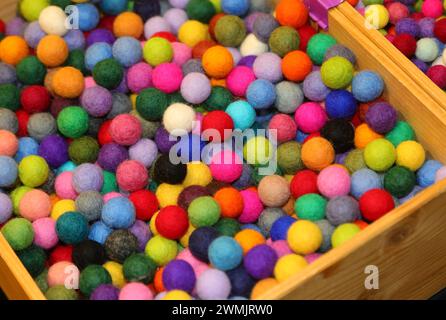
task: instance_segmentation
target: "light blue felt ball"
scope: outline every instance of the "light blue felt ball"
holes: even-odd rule
[[[382,179],[377,173],[369,169],[365,168],[354,172],[351,177],[351,193],[355,198],[359,199],[361,196],[363,194],[369,190],[374,189],[382,189]]]
[[[135,220],[135,209],[131,201],[124,197],[118,197],[111,199],[105,203],[102,209],[101,220],[108,226],[112,228],[119,229],[126,229],[132,226]]]
[[[101,244],[104,244],[107,238],[113,230],[109,227],[103,222],[101,221],[97,221],[91,226],[90,231],[88,237],[88,239],[92,240]]]
[[[31,155],[36,155],[38,154],[39,144],[36,140],[30,137],[23,137],[18,140],[19,144],[18,146],[18,150],[14,158],[17,163],[18,163],[25,157]]]
[[[102,42],[97,42],[92,45],[86,50],[85,57],[85,65],[88,70],[92,71],[95,65],[100,62],[104,60],[109,59],[113,57],[112,48],[108,43]]]
[[[17,163],[11,157],[5,156],[0,156],[0,187],[8,187],[14,184],[17,178],[18,171],[17,167]]]
[[[251,83],[248,88],[246,96],[249,103],[253,108],[258,109],[266,109],[273,105],[276,99],[276,92],[275,87],[270,81],[262,79],[258,79]]]
[[[132,37],[121,37],[116,40],[113,45],[112,50],[113,57],[125,67],[128,68],[142,60],[142,49],[141,45],[139,41]]]
[[[384,89],[384,82],[379,74],[372,71],[366,70],[357,73],[353,78],[352,83],[352,92],[355,98],[359,101],[364,102],[368,102],[377,99],[382,93]]]
[[[82,3],[76,5],[78,11],[79,23],[79,29],[83,31],[90,31],[97,27],[98,23],[99,25],[100,15],[98,9],[93,4],[89,3]]]
[[[234,128],[237,129],[244,130],[249,128],[255,123],[256,113],[253,107],[247,102],[242,100],[238,100],[228,105],[226,111],[232,119],[234,123]]]
[[[417,175],[417,179],[418,185],[424,188],[432,185],[435,181],[435,176],[437,171],[443,166],[439,161],[433,160],[429,160],[424,163],[424,165],[418,170]]]
[[[208,252],[209,259],[213,266],[218,269],[223,271],[227,271],[235,268],[241,264],[243,257],[243,251],[241,246],[231,237],[225,236],[221,236],[216,239],[211,243],[209,247]]]

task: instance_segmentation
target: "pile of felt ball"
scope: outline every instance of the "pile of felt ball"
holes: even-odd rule
[[[446,8],[446,2],[439,0],[407,0],[403,1],[363,0],[358,6],[360,11],[370,23],[370,26],[377,29],[397,48],[408,58],[440,88],[446,91],[446,53],[445,49],[446,37],[446,19],[444,15]]]
[[[71,1],[67,0],[21,0],[18,17],[0,27],[3,39],[0,43],[0,231],[48,299],[136,300],[167,299],[254,299],[301,271],[324,253],[345,243],[361,230],[422,190],[446,177],[446,166],[427,157],[410,124],[399,118],[393,106],[381,98],[385,85],[379,74],[371,70],[355,70],[356,56],[327,33],[318,32],[310,25],[308,9],[300,0],[280,0],[274,9],[269,0],[132,0]],[[64,8],[74,4],[79,15],[78,28],[66,29]],[[255,132],[239,150],[229,143],[235,130]],[[276,162],[276,170],[265,176],[263,168]],[[171,160],[177,154],[181,161]]]

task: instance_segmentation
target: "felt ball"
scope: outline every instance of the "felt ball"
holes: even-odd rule
[[[133,204],[135,208],[136,214],[136,218],[144,221],[148,221],[153,215],[157,211],[159,204],[157,199],[155,195],[151,192],[147,190],[139,190],[130,194],[129,199]]]
[[[204,262],[209,262],[208,250],[210,245],[214,240],[220,236],[220,234],[215,228],[206,226],[204,227],[199,227],[192,232],[189,239],[189,249],[192,255],[197,259]]]
[[[243,130],[250,128],[254,123],[256,114],[254,109],[249,103],[245,101],[240,100],[231,103],[228,105],[225,112],[232,118],[234,125],[234,129],[238,129]]]
[[[81,104],[86,110],[90,116],[97,117],[101,117],[106,115],[111,110],[113,102],[112,94],[106,89],[99,86],[95,86],[90,88],[85,89],[81,97]]]
[[[373,28],[374,29],[381,29],[385,27],[388,23],[389,21],[389,13],[385,6],[381,4],[370,4],[365,8],[364,15],[366,21],[369,27]]]
[[[191,202],[188,208],[188,214],[190,223],[196,227],[211,226],[217,222],[220,217],[220,208],[218,204],[212,197],[208,196],[203,196],[195,199]]]
[[[171,135],[176,136],[182,136],[192,131],[195,125],[196,114],[192,107],[182,103],[174,103],[167,108],[164,113],[163,117],[163,121],[164,127]]]
[[[412,57],[415,53],[417,45],[416,39],[411,35],[406,33],[402,33],[395,36],[395,38],[391,41],[393,45],[399,49],[406,57]]]
[[[99,192],[95,191],[86,191],[81,193],[80,193],[75,202],[76,206],[76,210],[83,214],[87,219],[89,221],[95,221],[100,218],[103,204],[103,200],[102,196]]]
[[[6,84],[10,83],[11,84],[16,82],[17,78],[17,73],[16,68],[13,67],[13,66],[6,63],[1,62],[0,65],[0,84]],[[36,58],[34,61],[38,61]]]
[[[446,79],[445,81],[446,75],[446,67],[442,65],[437,65],[429,68],[426,74],[436,85],[443,89],[446,88]]]
[[[183,78],[182,70],[177,64],[173,63],[162,63],[157,66],[153,71],[152,75],[152,79],[154,87],[166,93],[172,93],[180,89]]]
[[[80,107],[72,106],[63,109],[59,114],[57,118],[57,125],[60,132],[65,136],[71,138],[78,138],[82,136],[86,132],[88,128],[88,115],[86,111]]]
[[[335,153],[333,147],[329,141],[321,137],[316,137],[309,140],[303,144],[301,152],[302,161],[307,168],[311,170],[319,171],[329,166],[334,160]]]
[[[257,282],[255,286],[253,287],[250,298],[254,300],[258,299],[264,294],[279,284],[279,283],[276,279],[272,278],[266,278]]]
[[[370,71],[361,71],[354,76],[352,82],[352,92],[355,98],[359,101],[364,102],[368,102],[377,99],[382,94],[384,87],[384,83],[382,79],[376,72]]]
[[[36,277],[44,271],[45,265],[46,256],[45,251],[41,248],[33,245],[25,249],[17,252],[17,255],[23,265],[32,277]]]
[[[69,50],[67,45],[63,38],[57,35],[48,35],[41,39],[36,49],[37,56],[42,63],[48,67],[56,67],[62,65],[68,57]]]
[[[304,3],[297,0],[293,0],[289,1],[279,1],[279,2],[276,8],[276,17],[278,21],[281,25],[289,26],[295,28],[299,28],[306,24],[308,17],[309,13],[308,9]]]
[[[138,242],[136,237],[128,230],[121,229],[113,231],[107,238],[104,244],[105,251],[108,258],[112,260],[117,262],[122,263],[130,256],[138,251]]]
[[[178,184],[183,182],[186,176],[187,172],[187,167],[184,163],[180,163],[176,164],[172,163],[168,155],[161,155],[156,161],[154,165],[154,170],[153,177],[157,182],[162,183]]]
[[[119,187],[125,191],[132,192],[143,189],[147,185],[148,181],[148,174],[147,170],[140,162],[133,160],[124,160],[118,167],[116,171],[117,182]]]
[[[351,83],[353,76],[353,72],[354,68],[350,61],[340,56],[336,56],[329,59],[322,63],[321,71],[321,78],[324,84],[328,87],[332,89],[341,89],[347,87]]]
[[[322,242],[322,233],[318,226],[314,223],[310,221],[304,220],[299,220],[291,225],[288,231],[287,236],[287,241],[290,247],[295,253],[302,254],[308,254],[313,253],[318,250]]]
[[[0,60],[5,63],[12,65],[16,65],[29,54],[29,48],[24,38],[16,35],[11,35],[6,37],[0,41]]]
[[[333,248],[335,248],[341,245],[349,240],[355,236],[360,230],[360,229],[356,224],[350,223],[345,223],[340,225],[334,230],[334,231],[332,235],[332,240],[331,240]]]
[[[435,182],[438,182],[444,180],[446,177],[446,171],[445,167],[443,167],[438,170],[437,171],[435,175]]]
[[[400,143],[396,149],[396,157],[397,155],[396,163],[400,166],[406,167],[412,171],[417,171],[424,163],[426,158],[425,153],[423,146],[419,143],[413,140],[409,140]]]
[[[157,266],[153,260],[147,256],[141,253],[137,253],[130,256],[124,261],[123,268],[123,272],[126,280],[130,282],[141,282],[145,284],[152,282],[154,277]]]
[[[168,239],[172,239],[172,240],[181,238],[187,231],[189,224],[187,213],[185,210],[178,206],[168,206],[161,209],[158,214],[155,222],[156,228],[160,235]]]
[[[109,273],[112,279],[112,283],[115,287],[120,288],[122,288],[126,283],[123,272],[123,266],[120,264],[114,261],[107,261],[103,266]]]
[[[49,168],[47,163],[44,158],[34,155],[30,155],[23,158],[20,162],[18,168],[19,177],[23,184],[29,187],[39,187],[47,181],[48,177]]]
[[[376,171],[385,171],[391,167],[395,163],[396,159],[396,152],[394,147],[392,143],[387,140],[383,139],[377,139],[367,144],[364,153],[364,159],[368,167]]]
[[[106,42],[97,42],[88,47],[85,53],[85,65],[88,70],[92,71],[97,64],[102,61],[113,57],[113,53],[112,46]]]
[[[221,7],[223,11],[227,14],[241,16],[243,16],[248,12],[249,8],[249,1],[247,0],[235,1],[237,0],[221,0]]]
[[[245,300],[249,297],[252,290],[255,284],[255,279],[249,275],[249,274],[242,265],[234,269],[226,272],[231,282],[231,299],[240,300]]]
[[[270,235],[270,230],[275,221],[279,218],[285,215],[284,211],[280,208],[265,208],[259,217],[257,224],[258,226],[261,230],[263,234],[269,237]]]
[[[39,148],[39,144],[35,139],[28,137],[23,137],[18,140],[18,149],[14,157],[14,161],[15,159],[18,164],[24,157],[31,155],[38,155]]]
[[[259,40],[263,42],[267,43],[271,34],[279,25],[278,21],[271,15],[267,14],[258,14],[254,16],[254,21],[252,27],[252,31]]]
[[[160,16],[153,16],[146,21],[144,27],[144,32],[145,38],[149,39],[153,37],[158,33],[163,32],[170,32],[171,30],[169,23],[162,17]]]
[[[54,35],[63,36],[68,32],[65,22],[67,17],[63,9],[57,6],[48,6],[40,12],[39,19],[38,17],[39,24],[42,29],[45,33]]]
[[[356,57],[352,51],[348,48],[340,44],[335,44],[327,49],[324,57],[324,61],[329,59],[332,57],[336,56],[340,56],[345,58],[351,62],[354,66],[356,63]]]
[[[102,221],[112,228],[128,228],[134,223],[135,219],[135,209],[131,201],[126,198],[122,197],[118,197],[110,200],[103,205],[101,216]]]
[[[232,270],[239,266],[242,261],[243,257],[243,251],[241,246],[233,238],[226,236],[220,236],[211,242],[208,251],[210,263],[217,269],[224,271]]]
[[[234,15],[225,15],[218,19],[214,29],[215,38],[220,44],[226,47],[236,47],[240,46],[245,38],[246,34],[246,28],[243,20],[238,17]]]
[[[439,19],[435,21],[435,22],[433,31],[436,38],[437,38],[444,43],[445,41],[446,43],[446,27],[445,29],[446,23],[446,19]]]
[[[51,100],[50,95],[48,91],[45,87],[36,85],[31,86],[27,87],[21,91],[20,101],[23,109],[30,114],[40,112],[44,112],[48,109]]]
[[[135,144],[140,138],[142,133],[142,129],[140,121],[134,116],[129,114],[122,114],[115,117],[112,121],[109,128],[109,132],[113,140],[117,143],[124,146],[129,146]]]
[[[0,224],[2,224],[9,220],[9,219],[12,215],[13,211],[13,205],[12,201],[9,196],[3,193],[0,193]]]
[[[229,183],[237,180],[241,176],[243,169],[242,163],[243,163],[242,159],[235,153],[231,151],[223,151],[215,154],[212,158],[210,163],[209,168],[214,179],[220,181]]]
[[[370,126],[365,123],[364,123],[360,125],[355,129],[355,137],[354,142],[356,147],[362,149],[366,147],[369,143],[375,140],[382,138],[383,136],[375,132]]]
[[[68,153],[68,146],[64,138],[57,135],[49,135],[42,140],[39,149],[38,153],[41,157],[45,159],[48,164],[49,165],[54,168],[58,168],[69,160]]]
[[[439,49],[437,44],[433,38],[423,38],[417,41],[417,46],[415,54],[416,58],[422,61],[427,62],[431,62],[437,58],[439,53]]]
[[[279,167],[284,174],[294,174],[299,170],[303,168],[303,164],[301,160],[301,146],[298,142],[294,141],[289,141],[284,143],[283,143],[278,147],[277,152],[277,163]]]
[[[392,130],[386,134],[386,139],[390,141],[396,147],[398,147],[402,142],[410,140],[414,140],[415,136],[415,133],[413,129],[410,124],[404,121],[397,121],[397,122]]]
[[[350,118],[354,116],[356,112],[357,108],[357,102],[353,94],[346,90],[332,90],[326,97],[326,111],[329,117],[334,119],[345,118]]]
[[[55,71],[51,84],[53,89],[56,94],[64,98],[69,98],[71,99],[79,97],[82,93],[84,89],[84,78],[80,70],[73,67],[63,67]],[[66,79],[70,79],[69,83]]]
[[[424,1],[421,8],[421,12],[427,17],[434,18],[438,18],[442,16],[443,12],[443,5],[442,1],[438,0],[428,0]]]
[[[253,64],[253,71],[255,75],[258,79],[262,79],[267,80],[273,83],[279,82],[282,78],[282,61],[280,57],[276,54],[271,52],[267,52],[261,54],[257,56]]]
[[[261,41],[252,33],[247,35],[245,39],[242,43],[240,47],[240,52],[242,56],[246,58],[252,56],[254,61],[256,55],[257,56],[267,52],[268,50],[268,45],[265,43]],[[239,65],[243,62],[240,60]],[[253,64],[249,64],[250,67]]]
[[[187,210],[191,202],[195,199],[202,196],[208,196],[211,194],[210,193],[204,186],[191,184],[183,189],[178,197],[178,205],[184,209]]]
[[[49,288],[46,292],[45,295],[46,299],[51,300],[59,300],[57,301],[64,300],[78,300],[78,293],[73,289],[68,289],[64,286],[60,285]]]
[[[15,111],[20,107],[20,92],[18,88],[12,84],[4,84],[0,85],[0,103],[3,105],[1,106],[10,110]]]
[[[281,240],[286,240],[288,230],[292,224],[297,220],[289,216],[282,216],[277,219],[274,222],[271,227],[270,232],[271,239],[274,241]]]
[[[53,206],[51,212],[51,219],[52,217],[55,221],[56,220],[63,214],[67,212],[74,211],[76,211],[76,207],[74,201],[70,199],[64,199],[57,201]]]
[[[12,133],[17,134],[19,129],[19,124],[18,119],[15,113],[12,111],[8,109],[4,108],[0,108],[0,130],[4,130],[9,131]]]
[[[67,246],[62,245],[58,245],[57,247],[52,250],[49,256],[49,260],[48,261],[49,265],[52,265],[58,262],[62,261],[66,261],[71,262],[72,260],[72,246],[70,245],[65,245]]]
[[[281,282],[285,281],[303,269],[308,265],[307,261],[302,256],[295,254],[289,254],[282,257],[278,260],[274,269],[274,275],[277,281]]]
[[[159,266],[164,266],[176,257],[177,253],[177,244],[175,241],[164,238],[158,235],[149,240],[145,249],[145,253]]]
[[[424,188],[434,184],[435,180],[435,176],[437,172],[441,169],[442,166],[440,162],[433,160],[427,160],[423,165],[418,171],[417,174],[417,179],[418,185]]]
[[[177,205],[178,201],[178,197],[183,190],[185,188],[181,185],[174,185],[166,183],[161,183],[156,190],[156,195],[158,199],[161,208],[162,208],[169,205]]]
[[[290,187],[291,195],[296,199],[305,194],[312,193],[318,193],[317,182],[317,174],[310,170],[301,170],[294,175],[290,183]]]
[[[31,222],[23,218],[14,218],[9,220],[6,224],[2,226],[1,231],[2,234],[13,250],[17,251],[25,249],[32,245],[34,237],[34,231]]]
[[[226,187],[219,190],[214,194],[214,198],[217,202],[220,207],[221,211],[221,216],[231,218],[236,218],[241,215],[244,205],[242,196],[238,190],[234,188],[230,187]]]
[[[71,279],[78,279],[80,274],[79,269],[73,263],[66,261],[61,261],[54,264],[48,269],[48,274],[47,279],[49,287],[53,287],[59,285],[67,286],[67,287],[71,285],[70,281],[74,281]]]
[[[98,221],[92,224],[89,232],[88,239],[100,244],[103,245],[108,237],[112,231],[112,229],[110,228],[101,221]]]
[[[319,173],[318,178],[318,188],[321,193],[328,198],[332,198],[338,196],[343,196],[348,194],[350,190],[350,177],[348,172],[345,168],[338,166],[333,165],[324,169]]]
[[[167,63],[171,61],[173,57],[173,50],[171,45],[168,40],[158,37],[154,37],[156,38],[152,38],[145,43],[143,51],[146,62],[153,66],[157,66],[163,63]]]
[[[303,81],[306,77],[312,70],[313,65],[308,55],[302,51],[296,50],[290,52],[285,55],[282,61],[282,71],[285,78],[291,81],[298,82]]]
[[[260,245],[265,243],[265,239],[263,235],[261,234],[260,229],[255,230],[251,228],[245,228],[237,233],[234,237],[234,238],[238,243],[241,247],[244,255],[257,245]],[[251,225],[251,226],[256,227],[255,225]]]
[[[148,241],[152,236],[152,234],[149,228],[149,227],[144,221],[140,220],[136,220],[135,222],[129,230],[137,239],[138,243],[138,251],[140,252],[144,252],[144,250]]]
[[[262,279],[270,277],[274,271],[274,267],[278,258],[276,252],[270,246],[266,245],[258,245],[249,251],[244,258],[244,266],[246,270],[253,278],[258,279]]]
[[[360,215],[359,206],[358,202],[353,197],[347,196],[339,196],[330,199],[327,204],[327,214],[326,212],[327,219],[332,225],[336,226],[345,223],[353,222],[358,219]]]
[[[51,202],[49,196],[44,192],[38,189],[33,190],[25,193],[21,199],[19,205],[19,211],[21,216],[31,221],[34,221],[38,219],[47,217],[50,215],[51,207]]]
[[[275,106],[277,110],[283,113],[288,113],[286,114],[293,113],[301,105],[304,99],[304,93],[301,87],[297,84],[287,81],[282,81],[276,85],[276,95]],[[307,78],[312,76],[310,74]],[[305,81],[304,83],[304,89],[305,87]]]
[[[93,71],[93,76],[94,80],[98,85],[110,90],[115,89],[120,85],[124,77],[124,72],[122,67],[117,60],[113,59],[106,59],[99,62],[94,66]]]
[[[223,299],[223,300],[228,298],[231,290],[231,284],[228,276],[223,271],[215,269],[208,269],[203,272],[198,278],[196,284],[196,288],[198,297],[203,300],[216,300]]]
[[[371,189],[362,195],[359,200],[359,206],[363,217],[367,220],[372,222],[378,219],[390,211],[395,207],[394,201],[391,195],[388,191],[381,189]]]
[[[384,177],[384,188],[388,191],[394,196],[398,198],[402,198],[406,196],[414,189],[416,182],[416,175],[411,171],[405,167],[400,166],[396,166],[387,171]]]
[[[116,39],[112,32],[110,30],[102,28],[97,28],[90,32],[86,38],[86,43],[87,47],[89,47],[96,43],[104,42],[110,45],[114,43]]]
[[[345,158],[344,163],[345,166],[351,174],[361,169],[366,168],[366,164],[364,158],[364,151],[361,149],[355,149],[351,151],[350,151]]]
[[[111,284],[112,280],[110,275],[107,270],[103,267],[99,265],[90,265],[83,270],[80,275],[79,280],[79,289],[85,296],[89,297],[94,290],[98,287],[103,284]]]
[[[181,290],[171,290],[167,292],[158,300],[170,300],[175,301],[188,300],[192,300],[191,296],[186,292]]]
[[[0,156],[4,156],[13,157],[16,153],[18,151],[19,145],[19,141],[15,135],[11,132],[6,130],[1,129],[0,132]]]
[[[190,293],[194,289],[196,281],[196,277],[193,269],[189,263],[183,260],[174,260],[168,263],[165,267],[162,274],[163,284],[167,290],[172,290],[176,289],[185,291]]]
[[[57,220],[56,225],[56,231],[58,236],[61,241],[67,244],[77,244],[81,242],[87,238],[88,234],[88,222],[85,217],[81,214],[77,212],[66,212],[60,216]]]
[[[395,109],[389,104],[385,102],[379,102],[372,105],[367,111],[365,118],[365,120],[370,127],[377,133],[384,134],[392,130],[396,123],[397,119],[397,113]]]
[[[299,130],[303,131],[307,133],[311,133],[319,131],[325,124],[327,120],[327,116],[324,110],[319,103],[312,102],[306,102],[299,106],[295,114],[295,120]]]
[[[300,219],[315,221],[319,220],[324,219],[326,212],[327,200],[318,194],[314,193],[309,193],[303,195],[299,197],[295,203],[295,211],[297,215]]]
[[[108,284],[103,284],[99,286],[91,293],[90,300],[99,301],[113,301],[118,300],[120,291],[119,290],[119,289],[112,285]]]
[[[141,17],[137,14],[133,12],[128,12],[128,11],[119,14],[114,20],[113,25],[113,32],[116,37],[120,37],[129,36],[134,38],[139,39],[143,33],[144,29],[144,24]]]
[[[260,182],[258,188],[258,194],[260,198],[264,205],[271,207],[279,207],[285,204],[288,200],[290,196],[289,186],[287,181],[283,177],[276,175],[269,176],[265,176]]]
[[[219,79],[227,76],[232,69],[234,64],[233,58],[231,54],[225,47],[221,46],[213,46],[205,51],[202,60],[203,67],[207,74],[211,77]]]
[[[226,80],[227,87],[231,92],[233,94],[241,97],[246,95],[249,87],[255,80],[255,75],[251,68],[243,66],[238,66],[233,69],[228,76]],[[275,93],[271,87],[269,81],[262,80],[266,82],[260,82],[256,84],[251,93],[252,97],[251,96],[252,100],[260,105],[265,105],[270,103],[271,101],[274,102],[275,98]],[[258,94],[261,87],[268,91],[258,99],[255,98],[254,95],[257,91]]]
[[[208,26],[196,20],[188,20],[181,25],[178,31],[178,39],[183,43],[187,45],[192,48],[201,41],[209,39]]]
[[[294,28],[287,26],[282,26],[275,29],[271,34],[268,43],[272,52],[278,55],[282,58],[288,53],[295,50],[299,50],[300,39],[299,34]]]
[[[97,165],[88,163],[84,163],[74,169],[73,174],[72,184],[77,193],[80,193],[86,191],[100,191],[102,187],[103,183],[103,173],[101,168]]]
[[[187,21],[188,21],[188,17],[187,13],[183,10],[178,8],[170,8],[164,13],[163,17],[165,21],[169,24],[171,30],[177,34],[181,26]]]
[[[201,122],[201,127],[202,135],[203,139],[213,142],[221,142],[227,140],[231,135],[234,128],[234,121],[229,114],[220,110],[216,110],[208,113],[204,116]]]
[[[181,94],[186,101],[193,104],[199,104],[203,102],[210,96],[211,92],[211,87],[209,79],[205,75],[197,72],[193,72],[186,75],[183,79],[181,86]]]
[[[168,105],[167,95],[161,91],[157,89],[153,88],[149,88],[141,91],[136,100],[136,108],[138,112],[145,120],[152,121],[157,121],[161,120],[163,114]]]
[[[327,122],[325,126],[321,129],[321,136],[330,141],[334,148],[336,153],[343,153],[353,148],[354,144],[354,140],[355,132],[354,128],[350,122],[342,119],[335,119]]]
[[[309,57],[310,57],[314,64],[319,65],[323,63],[327,50],[331,47],[336,44],[336,40],[331,35],[323,33],[319,33],[310,38],[307,45],[307,53]]]
[[[28,121],[27,126],[28,135],[36,140],[40,141],[47,136],[56,133],[57,128],[56,125],[56,121],[50,113],[46,112],[36,113],[30,116]]]
[[[144,89],[149,88],[152,84],[152,68],[149,64],[142,62],[135,64],[128,69],[127,74],[127,84],[130,90],[135,93],[140,93]]]

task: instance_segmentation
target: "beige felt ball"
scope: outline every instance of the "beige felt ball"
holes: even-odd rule
[[[242,56],[246,56],[253,55],[257,56],[268,51],[268,45],[265,43],[260,41],[255,35],[255,34],[251,33],[245,38],[240,47],[240,52]]]
[[[53,35],[64,36],[68,31],[66,24],[67,16],[64,11],[60,7],[56,6],[48,6],[40,12],[39,20],[39,24],[42,30],[48,34]]]
[[[265,176],[260,182],[258,186],[258,192],[260,199],[262,203],[269,207],[280,207],[286,204],[290,197],[290,193],[289,184],[286,179],[281,176],[277,175],[273,175],[269,176]]]
[[[182,136],[192,131],[194,128],[196,117],[195,112],[193,108],[185,104],[181,103],[174,103],[168,107],[164,113],[163,118],[163,123],[165,128],[171,135],[176,136]]]

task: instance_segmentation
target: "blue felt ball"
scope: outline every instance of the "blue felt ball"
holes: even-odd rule
[[[106,224],[101,221],[97,221],[91,226],[88,238],[89,239],[93,241],[97,242],[103,245],[105,242],[107,238],[113,230],[106,225]]]
[[[89,231],[88,221],[81,213],[77,212],[67,212],[59,217],[56,223],[56,232],[60,240],[66,244],[77,244],[81,242],[87,238]]]
[[[231,283],[231,291],[230,296],[235,297],[242,297],[249,298],[252,290],[256,282],[254,278],[249,275],[244,266],[239,266],[237,269],[231,270],[226,273],[228,276]]]
[[[128,7],[128,0],[101,0],[100,5],[101,10],[106,14],[115,16],[125,11]]]
[[[75,163],[71,161],[68,161],[65,163],[56,170],[56,174],[58,175],[66,171],[75,171],[73,170],[77,167]]]
[[[355,75],[352,81],[352,87],[351,89],[354,96],[358,101],[364,102],[368,102],[377,99],[382,93],[384,89],[384,82],[379,74],[375,72],[366,70],[360,72]]]
[[[90,31],[97,27],[99,23],[100,19],[100,15],[98,10],[95,5],[88,3],[80,3],[82,4],[77,4],[76,7],[78,11],[79,23],[79,29],[83,31]]]
[[[71,51],[78,49],[84,49],[86,44],[86,40],[84,35],[82,31],[75,29],[73,29],[68,32],[64,37],[65,42],[66,42],[69,49]]]
[[[232,186],[240,190],[244,189],[254,184],[252,176],[253,169],[249,164],[245,163],[244,162],[242,173],[239,179],[232,183]]]
[[[19,144],[18,146],[18,150],[14,158],[17,163],[18,163],[25,157],[31,155],[36,155],[38,154],[39,144],[36,140],[30,137],[23,137],[18,140]]]
[[[382,185],[383,186],[381,177],[374,171],[366,168],[364,168],[354,172],[351,177],[351,193],[355,198],[359,199],[361,196],[363,194],[369,190],[374,189],[382,189]]]
[[[93,70],[94,66],[98,63],[104,60],[109,59],[113,57],[112,47],[107,43],[103,42],[97,42],[92,45],[86,50],[85,57],[85,65],[88,70]]]
[[[266,109],[270,107],[275,102],[276,98],[276,92],[275,87],[270,81],[262,79],[258,79],[251,83],[248,88],[246,96],[249,103],[253,108],[258,109]]]
[[[112,50],[113,57],[125,67],[130,67],[135,64],[142,60],[142,49],[141,45],[139,41],[132,37],[121,37],[116,40],[113,45]]]
[[[250,4],[249,0],[222,0],[221,2],[221,6],[224,13],[231,15],[243,16],[247,14],[248,10],[249,10]]]
[[[308,136],[310,135],[308,134],[303,132],[299,130],[298,130],[296,135],[296,139],[295,140],[300,143],[303,143]]]
[[[443,166],[439,161],[433,160],[429,160],[424,163],[424,165],[418,170],[417,175],[417,179],[418,185],[424,188],[433,185],[435,182],[435,176],[437,171]]]
[[[131,201],[124,197],[119,197],[111,199],[105,203],[102,209],[101,220],[108,226],[115,229],[126,229],[132,226],[135,220],[135,209]]]
[[[241,264],[243,257],[243,252],[242,248],[234,238],[226,236],[222,236],[217,238],[211,243],[209,247],[208,252],[209,259],[213,266],[218,269],[223,271],[227,271],[235,268]]]
[[[356,100],[353,95],[349,91],[345,90],[334,90],[329,93],[326,98],[326,102],[325,104],[327,113],[330,118],[335,119],[350,118],[354,116],[357,110],[358,105]]]
[[[287,233],[290,226],[297,220],[289,216],[283,216],[276,220],[273,224],[271,228],[270,233],[271,238],[273,241],[282,240],[286,240],[287,238]]]
[[[254,124],[256,117],[256,113],[253,107],[247,102],[243,100],[240,100],[230,103],[226,109],[226,113],[233,119],[235,129],[244,130],[250,128]]]
[[[176,145],[177,154],[183,162],[201,161],[201,153],[206,144],[206,142],[199,136],[194,134],[190,134],[186,136],[182,136]]]
[[[199,260],[208,263],[209,261],[208,252],[210,244],[217,238],[221,235],[215,228],[211,227],[200,227],[193,231],[189,239],[189,248],[193,256]]]
[[[6,156],[0,156],[0,187],[8,187],[14,184],[17,178],[18,171],[17,167],[17,163],[15,162],[13,158]]]

